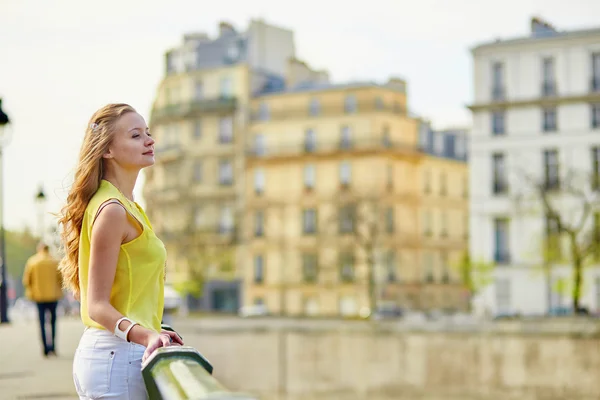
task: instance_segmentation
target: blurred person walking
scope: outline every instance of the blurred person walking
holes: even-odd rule
[[[29,258],[26,264],[23,277],[23,282],[26,297],[36,303],[38,309],[40,329],[42,343],[44,356],[52,355],[56,355],[56,345],[55,347],[56,331],[57,305],[62,296],[62,282],[61,275],[58,269],[58,261],[51,256],[48,245],[40,241],[38,245],[36,254]],[[47,314],[50,314],[51,335],[48,337],[46,329],[47,319]]]

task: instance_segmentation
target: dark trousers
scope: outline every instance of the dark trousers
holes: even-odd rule
[[[42,343],[44,350],[44,354],[46,355],[50,352],[55,352],[56,319],[57,301],[52,302],[41,302],[37,303]],[[46,328],[47,312],[51,313],[50,314],[51,332],[51,339],[48,344],[48,338],[46,332]]]

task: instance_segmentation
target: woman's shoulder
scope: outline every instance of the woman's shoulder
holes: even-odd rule
[[[116,189],[106,181],[102,180],[97,191],[94,194],[88,203],[86,209],[86,213],[93,215],[95,215],[100,206],[110,199],[115,199],[119,200],[120,198]]]

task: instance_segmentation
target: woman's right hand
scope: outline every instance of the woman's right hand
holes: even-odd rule
[[[166,333],[157,333],[153,332],[150,336],[141,362],[145,362],[152,353],[161,347],[167,347],[172,344],[171,337]]]

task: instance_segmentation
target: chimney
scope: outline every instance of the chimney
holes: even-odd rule
[[[548,22],[538,17],[532,17],[530,25],[531,27],[531,35],[534,37],[550,36],[556,34],[557,32],[554,26],[553,26]]]

